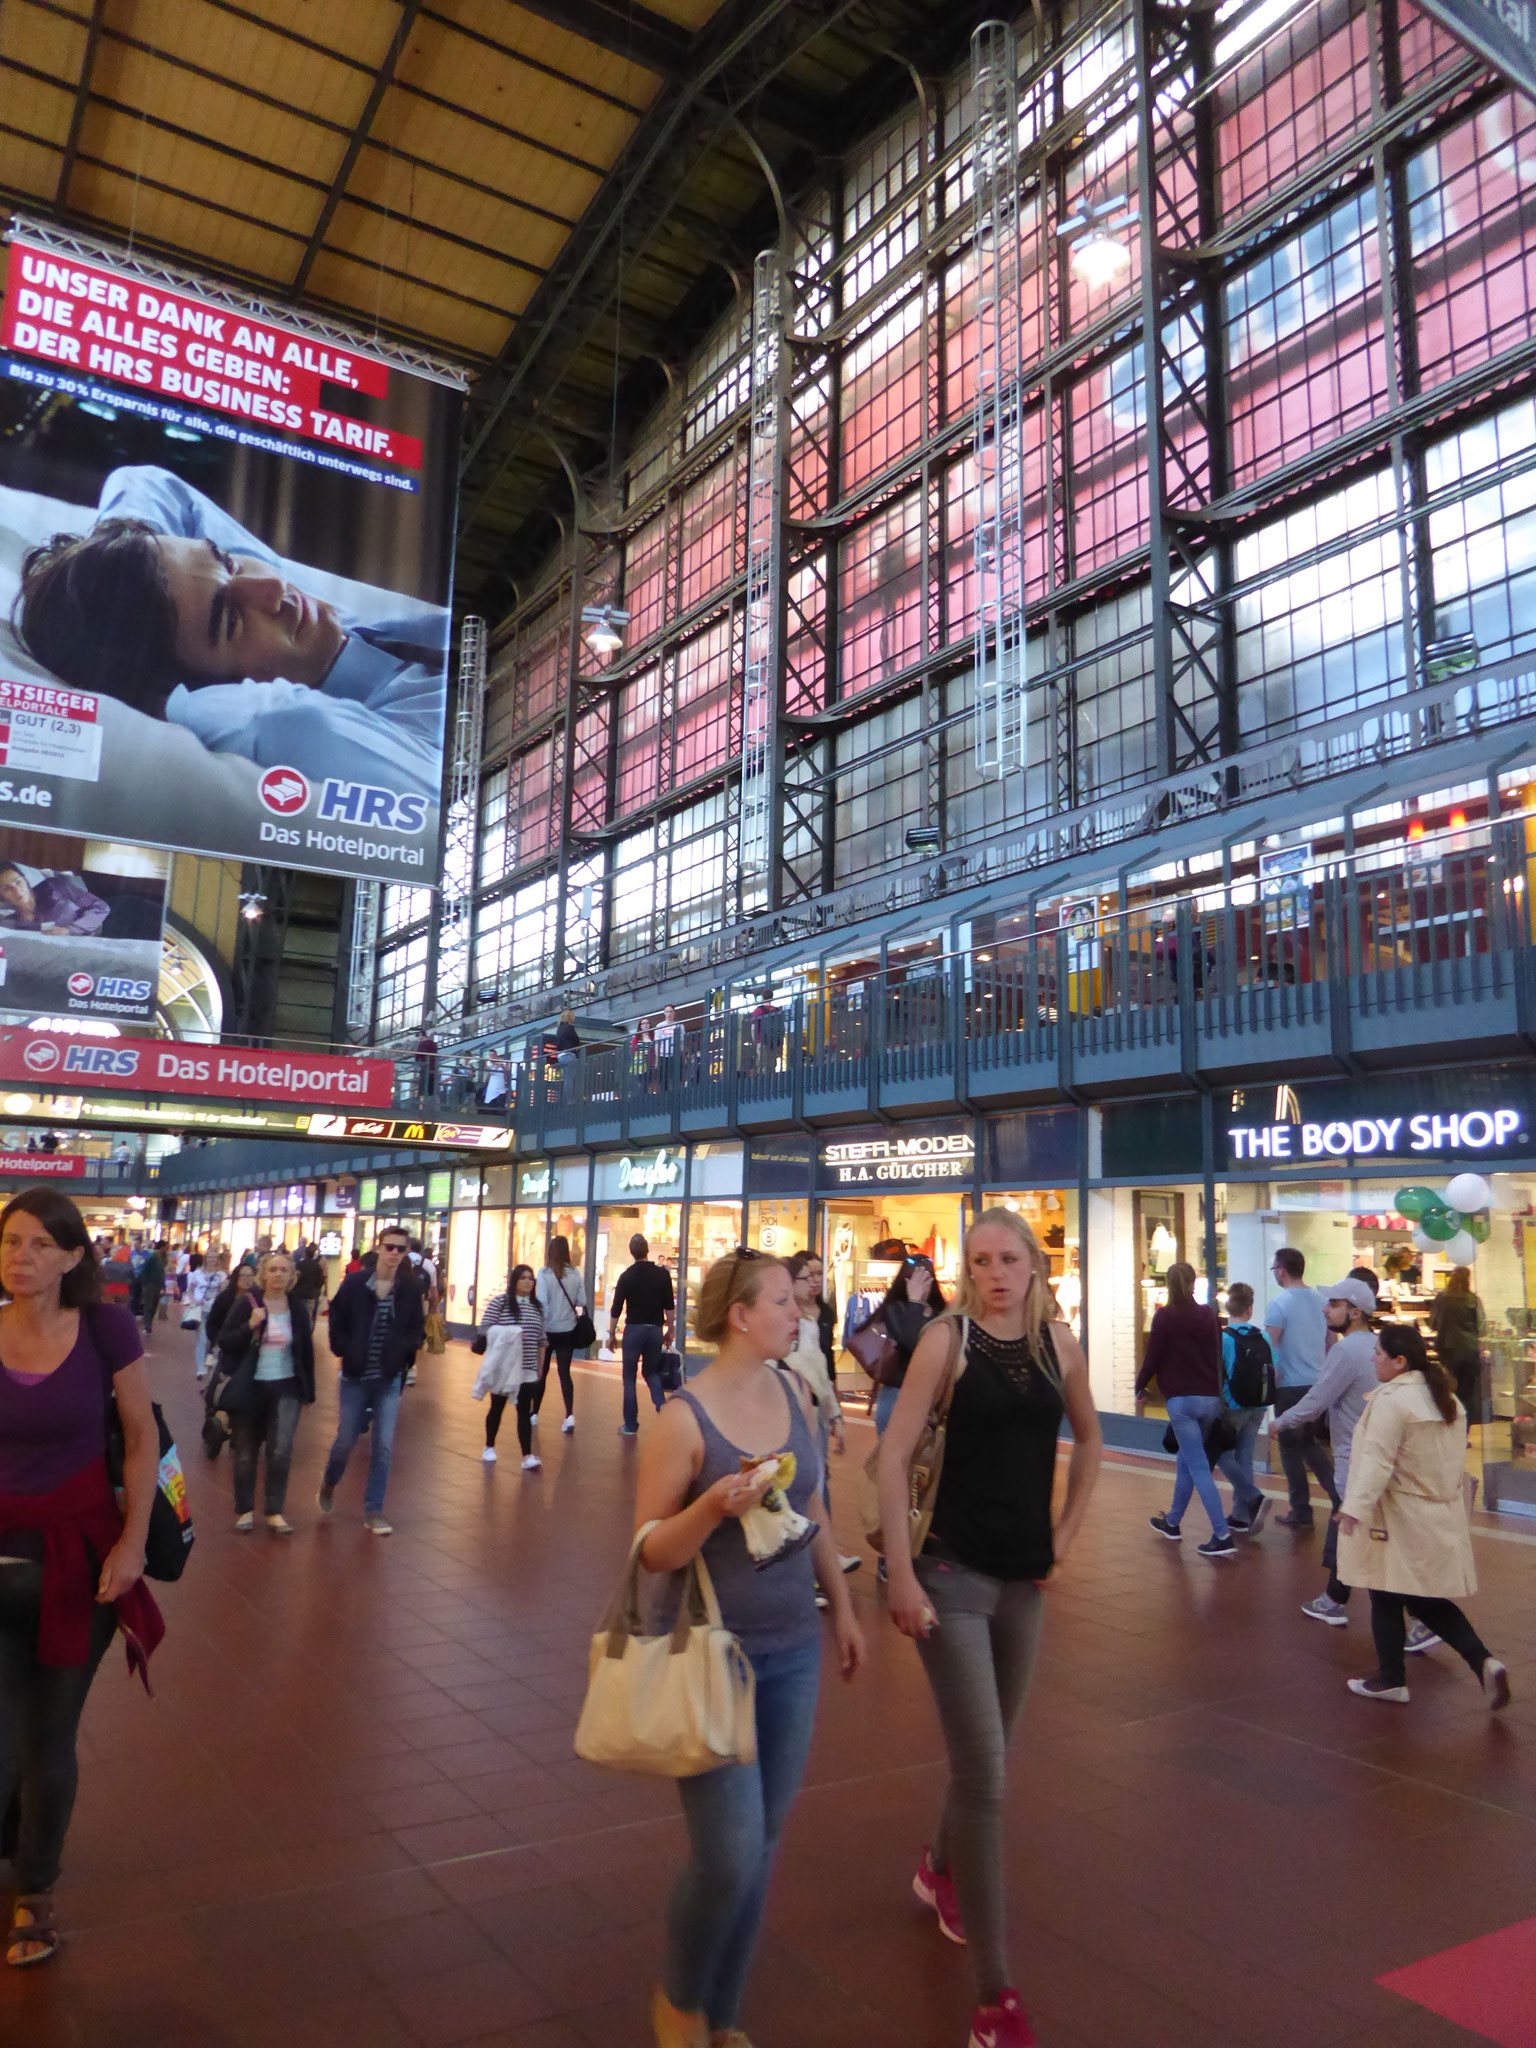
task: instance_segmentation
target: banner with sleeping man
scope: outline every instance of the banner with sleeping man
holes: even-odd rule
[[[330,324],[273,310],[145,259],[83,258],[44,231],[18,226],[9,242],[0,333],[0,825],[115,839],[361,877],[431,884],[437,877],[461,385],[450,375],[385,343],[361,344]]]
[[[0,829],[0,1011],[36,1016],[154,1019],[171,855],[158,849],[72,837],[42,830]]]

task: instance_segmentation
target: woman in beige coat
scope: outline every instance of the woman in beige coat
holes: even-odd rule
[[[1410,1696],[1405,1681],[1406,1611],[1425,1624],[1466,1661],[1495,1711],[1510,1703],[1508,1671],[1488,1651],[1454,1601],[1477,1590],[1464,1490],[1467,1420],[1446,1367],[1428,1357],[1420,1334],[1408,1325],[1387,1324],[1379,1332],[1374,1364],[1380,1385],[1368,1398],[1354,1434],[1347,1488],[1339,1518],[1338,1575],[1345,1584],[1368,1589],[1379,1670],[1373,1677],[1349,1679],[1350,1690],[1363,1697],[1407,1704]]]

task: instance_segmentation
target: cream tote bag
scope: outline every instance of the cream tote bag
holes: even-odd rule
[[[591,1643],[588,1689],[575,1736],[575,1753],[587,1761],[621,1770],[672,1777],[694,1776],[729,1764],[756,1761],[755,1678],[745,1653],[723,1622],[709,1571],[700,1555],[686,1569],[676,1622],[669,1635],[643,1635],[637,1600],[641,1547],[656,1522],[639,1529],[615,1597]]]

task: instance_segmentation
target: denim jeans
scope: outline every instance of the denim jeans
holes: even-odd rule
[[[677,1883],[669,1907],[664,1989],[677,2009],[704,2013],[712,2032],[736,2027],[745,1982],[759,1931],[778,1837],[803,1775],[816,1715],[821,1645],[820,1633],[789,1649],[749,1656],[756,1679],[757,1762],[736,1764],[678,1781],[690,1846],[690,1859]]]
[[[663,1344],[663,1326],[630,1323],[626,1321],[622,1338],[623,1422],[626,1429],[633,1430],[638,1427],[637,1374],[643,1372],[655,1409],[659,1412],[665,1402],[665,1393],[661,1385],[659,1365]]]
[[[917,1575],[938,1619],[938,1627],[916,1645],[939,1712],[949,1763],[949,1781],[931,1852],[934,1866],[951,1872],[961,1910],[979,2002],[992,2005],[1012,1980],[1007,1958],[1004,1878],[1003,1809],[1009,1739],[1028,1690],[1038,1652],[1043,1598],[1040,1586],[1031,1580],[1002,1581],[947,1559],[925,1555],[916,1560]]]
[[[301,1405],[295,1382],[256,1383],[256,1399],[251,1411],[231,1417],[231,1441],[234,1505],[238,1516],[254,1510],[258,1453],[265,1447],[264,1511],[268,1516],[283,1513],[293,1447]]]
[[[1240,1408],[1226,1411],[1237,1433],[1237,1443],[1233,1450],[1222,1454],[1217,1461],[1218,1470],[1229,1480],[1233,1491],[1233,1509],[1243,1520],[1250,1520],[1263,1495],[1254,1478],[1254,1457],[1256,1438],[1267,1410],[1263,1408]]]
[[[79,1721],[91,1683],[116,1630],[116,1609],[98,1604],[92,1608],[87,1662],[75,1667],[48,1667],[38,1663],[37,1644],[41,1604],[41,1566],[24,1563],[0,1564],[0,1815],[16,1796],[18,1829],[12,1861],[15,1890],[20,1893],[46,1892],[54,1886],[78,1784],[76,1740]]]
[[[1166,1402],[1169,1420],[1179,1444],[1172,1501],[1166,1518],[1177,1527],[1193,1492],[1197,1492],[1209,1518],[1213,1535],[1224,1536],[1229,1533],[1227,1520],[1205,1450],[1203,1434],[1206,1427],[1223,1414],[1224,1404],[1219,1396],[1171,1396]]]
[[[328,1491],[339,1483],[366,1419],[372,1414],[369,1466],[364,1499],[364,1514],[370,1516],[382,1514],[392,1455],[392,1448],[402,1384],[398,1377],[383,1381],[350,1380],[344,1377],[339,1382],[339,1428],[328,1455],[322,1482]]]
[[[1282,1467],[1287,1481],[1290,1513],[1308,1524],[1314,1519],[1308,1484],[1308,1470],[1317,1478],[1336,1512],[1340,1505],[1330,1447],[1319,1437],[1317,1423],[1305,1423],[1298,1428],[1279,1431]],[[1277,1387],[1274,1407],[1277,1418],[1299,1402],[1310,1389],[1305,1385]]]
[[[899,1387],[881,1386],[876,1394],[873,1411],[873,1417],[878,1436],[882,1435],[888,1424],[900,1391]]]

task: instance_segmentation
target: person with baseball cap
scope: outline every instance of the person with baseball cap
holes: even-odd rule
[[[1348,1472],[1352,1436],[1368,1395],[1376,1389],[1375,1340],[1370,1321],[1376,1310],[1376,1296],[1363,1280],[1349,1277],[1321,1290],[1326,1320],[1333,1339],[1318,1379],[1293,1406],[1275,1415],[1272,1427],[1278,1430],[1298,1428],[1327,1416],[1336,1484],[1341,1498]],[[1350,1589],[1337,1576],[1338,1516],[1336,1508],[1330,1517],[1321,1560],[1329,1575],[1325,1592],[1303,1606],[1304,1613],[1333,1627],[1346,1627]]]

